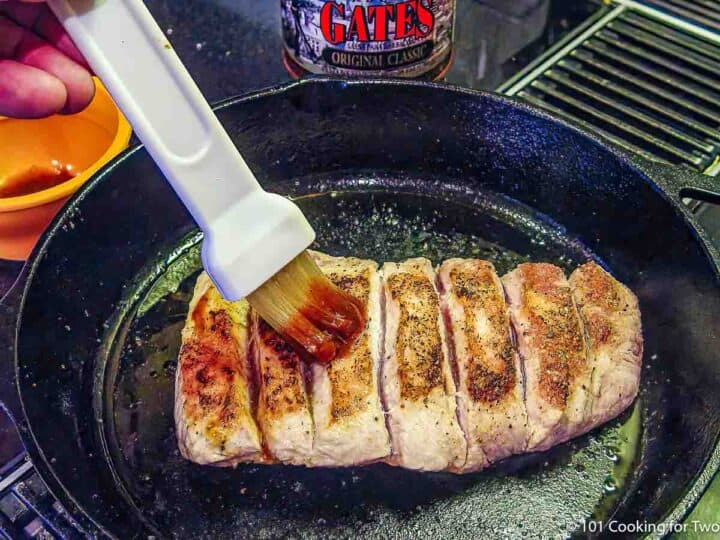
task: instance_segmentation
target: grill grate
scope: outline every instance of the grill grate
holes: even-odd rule
[[[683,19],[697,23],[711,29],[720,31],[720,2],[717,0],[645,0],[643,3],[656,8],[670,15],[679,17]]]
[[[562,117],[583,121],[597,132],[626,150],[656,160],[704,171],[715,162],[720,154],[720,40],[716,43],[682,30],[621,5],[581,33],[570,45],[540,62],[524,77],[509,82],[504,89],[506,93],[515,94]]]

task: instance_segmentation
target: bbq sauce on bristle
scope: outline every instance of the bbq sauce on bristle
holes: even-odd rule
[[[248,301],[264,320],[277,331],[288,338],[312,358],[322,362],[330,362],[343,350],[347,347],[362,330],[365,323],[360,306],[355,299],[335,286],[320,270],[308,252],[303,252],[258,289],[248,296]]]

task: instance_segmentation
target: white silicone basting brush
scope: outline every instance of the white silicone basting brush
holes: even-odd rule
[[[320,271],[305,249],[314,241],[315,233],[297,206],[286,198],[265,192],[243,159],[164,35],[141,0],[49,0],[49,4],[92,68],[101,79],[149,152],[204,233],[202,255],[204,267],[224,297],[231,301],[246,297],[262,317],[278,331],[293,340],[315,358],[329,362],[335,355],[337,346],[352,336],[362,324],[360,312],[354,300],[334,286]]]

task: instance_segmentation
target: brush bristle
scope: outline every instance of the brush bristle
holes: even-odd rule
[[[361,311],[355,299],[335,286],[321,271],[309,253],[305,250],[248,297],[248,301],[263,319],[278,332],[290,338],[312,356],[322,361],[330,361],[336,356],[338,347],[351,338],[363,326]]]

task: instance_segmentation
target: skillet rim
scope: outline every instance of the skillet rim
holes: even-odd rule
[[[363,86],[371,87],[379,86],[420,87],[475,98],[489,99],[524,111],[551,123],[562,126],[589,140],[632,169],[669,204],[690,230],[703,251],[716,278],[720,282],[720,248],[711,243],[707,233],[680,199],[684,190],[691,190],[705,194],[711,198],[718,197],[716,189],[705,176],[688,170],[660,165],[635,155],[626,153],[594,133],[587,124],[559,118],[519,98],[447,84],[414,80],[384,79],[347,80],[327,77],[311,77],[268,87],[246,94],[230,97],[214,104],[212,109],[217,112],[229,107],[290,92],[294,89],[310,85]],[[64,485],[46,458],[43,450],[38,443],[27,416],[18,376],[19,363],[16,347],[23,320],[25,302],[35,275],[57,231],[94,188],[125,161],[145,147],[139,144],[122,153],[103,167],[77,192],[57,215],[41,237],[11,289],[0,301],[0,305],[11,324],[6,328],[0,328],[0,333],[6,334],[10,346],[9,359],[0,359],[0,374],[8,374],[11,378],[0,388],[11,393],[7,403],[2,403],[14,421],[30,459],[51,492],[81,525],[89,529],[94,529],[112,538],[118,538],[77,500]],[[685,493],[656,525],[667,534],[655,532],[645,538],[663,538],[690,513],[720,468],[720,435],[715,439],[713,449]],[[149,528],[140,518],[132,517],[138,524],[138,531]]]

